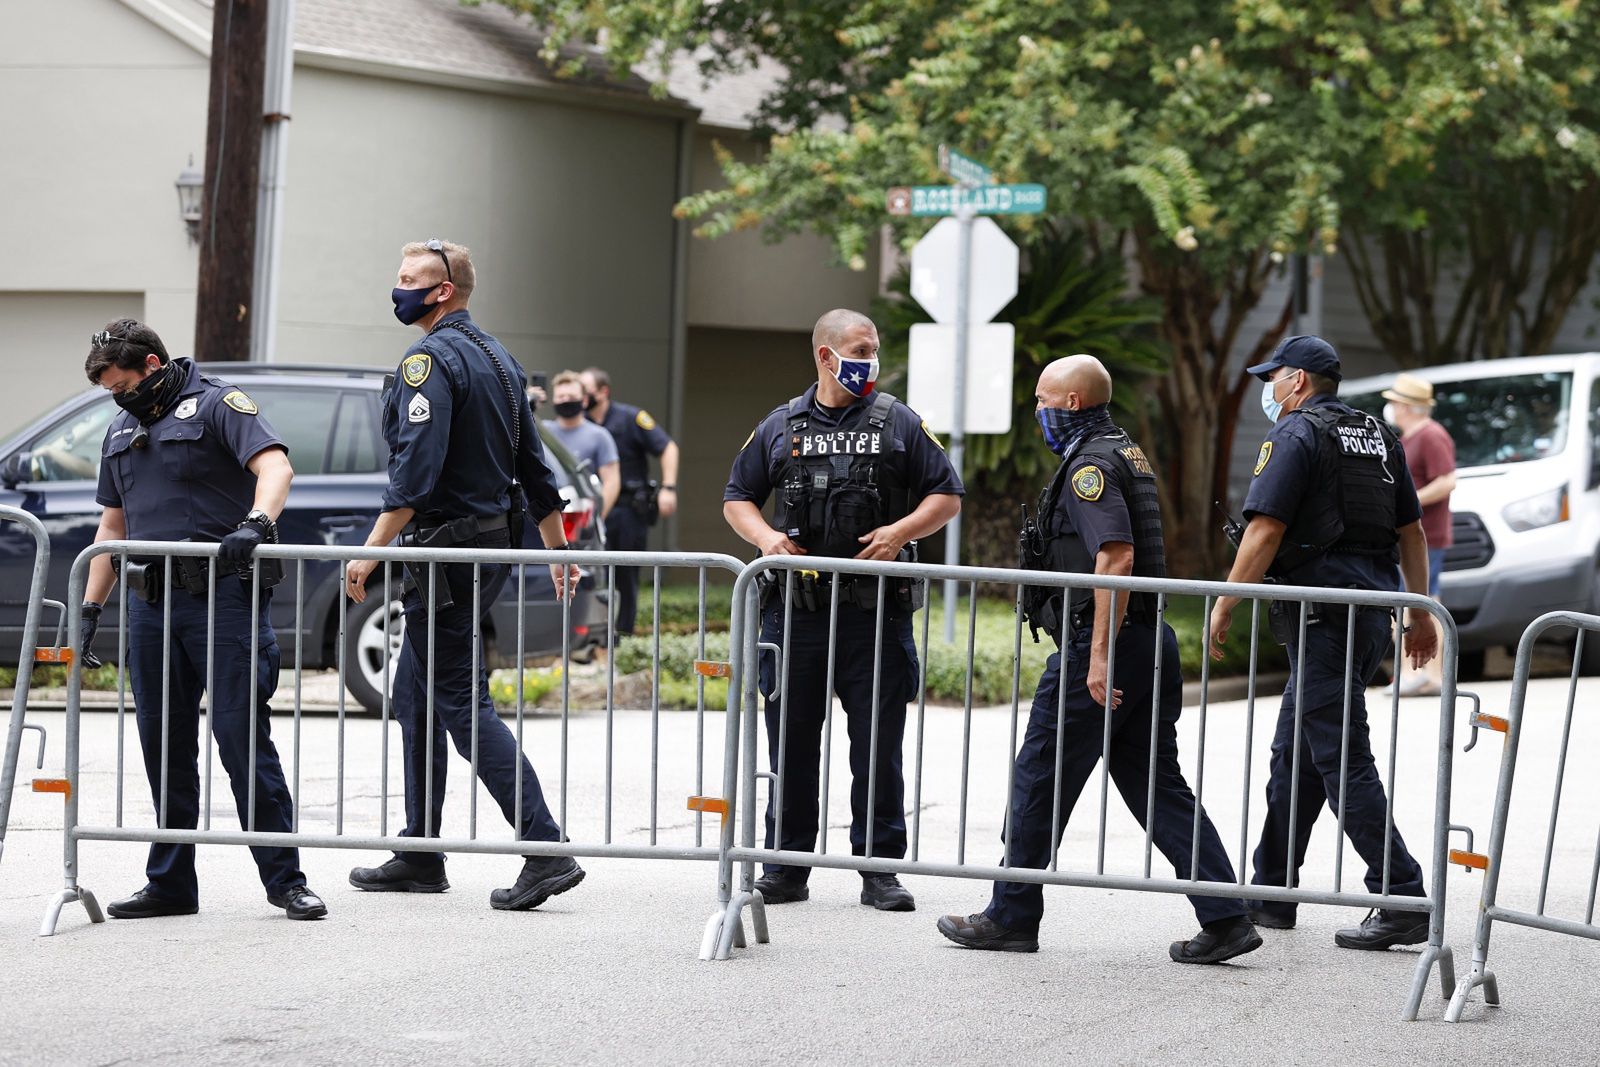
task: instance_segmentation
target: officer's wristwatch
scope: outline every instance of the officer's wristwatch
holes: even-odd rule
[[[663,484],[659,486],[659,491],[669,491],[676,492],[678,487],[674,484]]]
[[[246,516],[244,520],[240,525],[257,525],[269,540],[276,540],[276,524],[268,514],[260,509],[253,509]]]

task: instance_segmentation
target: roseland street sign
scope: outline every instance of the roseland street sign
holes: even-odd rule
[[[975,215],[1018,215],[1043,213],[1046,202],[1046,189],[1042,184],[1019,184],[968,186],[925,186],[897,187],[887,190],[886,202],[890,215],[918,217],[955,215],[969,212]]]

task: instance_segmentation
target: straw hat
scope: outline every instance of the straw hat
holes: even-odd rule
[[[1422,378],[1409,374],[1400,374],[1395,379],[1392,386],[1380,394],[1387,400],[1408,405],[1433,407],[1435,403],[1433,385]]]

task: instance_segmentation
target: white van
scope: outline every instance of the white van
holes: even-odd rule
[[[1454,543],[1447,551],[1439,596],[1458,624],[1461,641],[1461,675],[1468,679],[1481,673],[1485,649],[1495,646],[1514,647],[1529,622],[1545,612],[1563,609],[1600,613],[1600,582],[1595,581],[1600,523],[1600,353],[1502,359],[1436,366],[1412,372],[1434,384],[1435,417],[1450,433],[1457,449],[1458,483],[1451,497]],[[1340,390],[1342,400],[1377,414],[1394,374],[1345,381]],[[1582,667],[1585,674],[1600,674],[1600,640],[1586,641]]]

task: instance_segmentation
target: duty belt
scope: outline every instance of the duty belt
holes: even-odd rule
[[[508,516],[503,514],[488,516],[470,516],[449,520],[431,517],[409,523],[401,532],[401,543],[422,547],[448,547],[470,541],[483,534],[507,529],[509,524]]]

